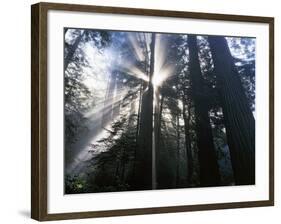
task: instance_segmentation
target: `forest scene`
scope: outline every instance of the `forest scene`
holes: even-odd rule
[[[160,33],[64,28],[64,176],[64,194],[110,192],[163,189],[248,185],[255,185],[255,63],[256,39],[252,37],[243,37],[166,33]]]

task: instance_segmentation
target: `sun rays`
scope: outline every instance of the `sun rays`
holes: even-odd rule
[[[93,102],[94,109],[86,112],[82,115],[90,121],[87,125],[88,129],[92,134],[81,139],[82,144],[77,144],[77,153],[74,159],[65,170],[69,173],[80,169],[81,161],[85,161],[91,158],[93,154],[89,153],[89,145],[93,145],[100,140],[106,137],[109,133],[105,130],[110,130],[110,123],[118,120],[121,114],[113,111],[120,111],[122,106],[122,113],[126,115],[137,112],[139,97],[131,99],[130,105],[123,105],[124,97],[131,91],[136,91],[121,85],[117,86],[117,82],[128,82],[132,79],[141,81],[147,84],[150,82],[147,68],[142,65],[149,63],[151,56],[150,47],[152,33],[127,33],[128,42],[126,43],[131,49],[133,57],[127,58],[120,64],[120,54],[115,47],[109,46],[101,51],[97,49],[91,41],[85,43],[81,48],[87,62],[83,69],[83,73],[85,77],[84,82],[91,90],[94,97],[98,97],[101,99]],[[154,71],[151,82],[154,87],[154,105],[161,99],[160,90],[162,86],[169,77],[173,75],[174,67],[166,63],[167,59],[167,36],[163,34],[156,34],[154,60]],[[118,74],[125,74],[129,78],[118,80]],[[139,89],[143,85],[139,81],[139,85],[133,88]],[[109,83],[112,79],[116,80],[114,84]]]

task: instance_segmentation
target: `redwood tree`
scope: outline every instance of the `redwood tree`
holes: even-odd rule
[[[214,65],[214,69],[217,79],[217,84],[220,95],[220,98],[222,106],[226,129],[227,141],[229,147],[236,185],[240,185],[255,184],[255,120],[246,97],[242,84],[235,66],[234,61],[226,40],[224,37],[214,36],[210,36],[209,41]]]
[[[155,39],[155,35],[153,32],[150,47],[150,60],[149,79],[145,89],[143,93],[142,100],[141,109],[139,133],[138,144],[138,149],[136,153],[136,164],[135,179],[136,189],[141,189],[143,190],[148,189],[152,189],[152,148],[153,126],[153,86],[152,81],[154,69],[154,59]]]
[[[202,76],[198,54],[197,37],[194,35],[188,35],[189,59],[189,65],[191,86],[192,96],[194,103],[195,109],[196,125],[197,145],[199,150],[198,154],[200,170],[200,182],[201,186],[216,186],[220,184],[220,177],[219,172],[213,139],[209,116],[208,111],[208,106],[206,98],[207,97],[204,93],[204,81]]]

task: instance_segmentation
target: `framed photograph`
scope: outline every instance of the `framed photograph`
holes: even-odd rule
[[[131,215],[264,206],[273,206],[274,199],[274,18],[158,10],[47,3],[32,4],[32,75],[32,218],[42,221],[51,220]]]

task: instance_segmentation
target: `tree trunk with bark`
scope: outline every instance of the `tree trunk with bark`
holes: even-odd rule
[[[154,162],[155,162],[155,179],[156,185],[155,183],[155,188],[158,188],[158,177],[159,169],[163,168],[161,167],[159,167],[159,160],[161,156],[160,147],[161,130],[162,116],[163,106],[165,96],[164,98],[163,94],[160,98],[160,94],[156,94],[155,98],[157,98],[158,103],[155,103],[154,116],[154,143],[155,157],[156,157]]]
[[[185,140],[186,158],[186,164],[187,176],[186,178],[188,186],[190,186],[192,181],[193,169],[193,158],[191,150],[191,143],[189,130],[190,128],[190,120],[191,116],[190,115],[190,111],[191,105],[187,103],[185,99],[183,99],[183,109],[182,113],[183,113],[184,126]]]
[[[255,120],[246,97],[244,88],[243,87],[237,71],[229,48],[226,40],[224,37],[212,36],[209,40],[214,65],[214,69],[217,79],[217,83],[221,101],[226,128],[227,140],[230,152],[235,181],[236,185],[242,185],[255,184]]]
[[[177,113],[176,118],[176,187],[179,187],[180,183],[180,132],[179,117],[179,113]]]
[[[199,150],[198,154],[200,170],[200,182],[201,186],[218,186],[220,183],[220,177],[214,144],[213,141],[212,130],[209,117],[206,96],[202,90],[204,89],[204,82],[201,71],[198,54],[197,39],[194,35],[188,35],[189,56],[190,62],[189,62],[192,96],[194,103],[195,109],[196,125],[197,145]]]
[[[142,100],[141,110],[140,123],[138,143],[138,149],[136,153],[136,176],[135,178],[136,184],[135,188],[144,190],[145,189],[152,189],[152,154],[153,120],[153,88],[152,81],[154,69],[154,60],[155,38],[155,34],[152,34],[152,40],[150,46],[150,63],[149,80],[145,89],[143,93]]]

